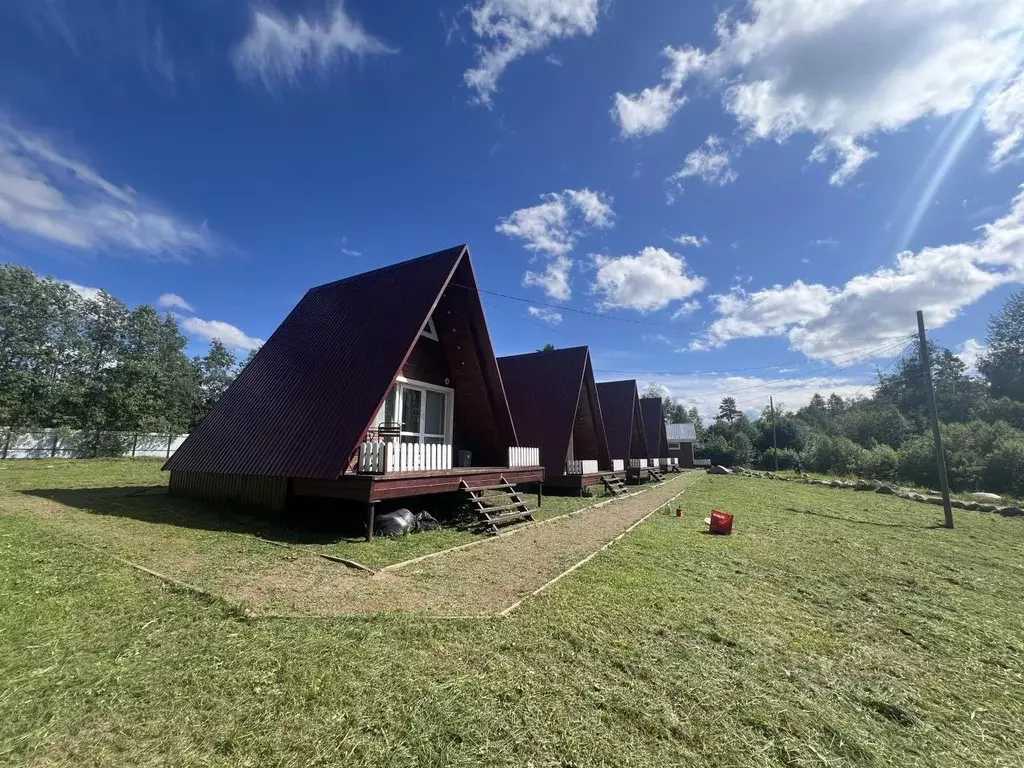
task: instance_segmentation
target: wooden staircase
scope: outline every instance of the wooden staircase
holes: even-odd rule
[[[651,481],[660,482],[664,480],[664,477],[661,471],[660,467],[648,467],[648,474]]]
[[[479,532],[494,534],[498,533],[500,528],[513,524],[534,520],[534,511],[522,498],[518,490],[502,476],[498,485],[472,486],[465,480],[460,481],[460,489],[465,495],[479,519],[469,527]]]
[[[619,496],[626,493],[627,489],[623,478],[621,475],[613,473],[601,473],[600,478],[607,492],[613,496]]]

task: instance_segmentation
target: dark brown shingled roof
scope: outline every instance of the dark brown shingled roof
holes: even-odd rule
[[[611,382],[602,382],[597,385],[610,453],[613,459],[647,458],[646,439],[636,381],[632,380]]]
[[[640,402],[647,441],[648,459],[655,459],[667,457],[667,441],[663,407],[663,401],[659,398],[641,398]]]
[[[498,358],[498,363],[519,441],[523,445],[540,448],[541,461],[549,478],[563,476],[569,445],[577,422],[579,405],[589,403],[598,460],[602,469],[611,468],[600,402],[587,346]],[[580,414],[586,422],[588,414]]]
[[[472,320],[482,327],[477,331],[476,352],[481,358],[487,388],[496,407],[495,419],[509,446],[517,444],[483,316],[466,245],[459,246],[311,289],[247,365],[213,409],[165,465],[164,469],[212,473],[330,479],[338,477],[344,470],[458,266],[465,292]]]

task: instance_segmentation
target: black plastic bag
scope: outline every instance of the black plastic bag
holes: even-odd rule
[[[374,530],[376,535],[391,536],[401,536],[417,530],[417,519],[410,510],[404,508],[387,513],[375,517]]]
[[[434,530],[440,527],[439,522],[431,515],[428,512],[424,511],[415,516],[417,526],[416,530],[419,532],[429,531]]]

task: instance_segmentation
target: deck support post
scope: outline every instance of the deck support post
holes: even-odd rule
[[[543,497],[543,483],[537,483],[537,506],[539,509],[542,505]]]
[[[365,536],[367,543],[372,542],[375,510],[375,506],[372,501],[367,503],[366,530]]]

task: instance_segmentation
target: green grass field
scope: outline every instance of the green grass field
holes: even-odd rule
[[[939,528],[941,509],[889,497],[741,478],[703,476],[683,497],[686,518],[658,514],[507,619],[439,620],[407,615],[324,619],[245,619],[218,601],[205,601],[125,566],[91,545],[108,534],[141,551],[191,543],[195,551],[292,552],[256,541],[250,532],[199,525],[202,509],[153,521],[65,508],[44,491],[159,485],[158,465],[145,462],[6,462],[0,468],[0,765],[391,766],[1022,766],[1024,739],[1024,520],[958,511],[956,531]],[[713,507],[737,514],[734,537],[705,536],[703,519]],[[356,560],[390,557],[346,542]]]

